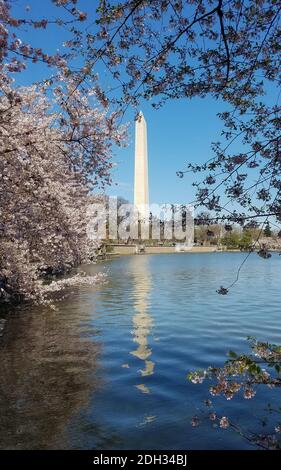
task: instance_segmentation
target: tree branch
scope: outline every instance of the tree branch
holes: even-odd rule
[[[229,79],[230,65],[230,53],[228,44],[225,31],[223,18],[222,1],[223,0],[219,0],[219,5],[218,3],[217,11],[216,9],[219,18],[221,34],[223,39],[224,44],[226,53],[226,57],[227,61],[226,67],[227,67],[225,84],[227,84]]]

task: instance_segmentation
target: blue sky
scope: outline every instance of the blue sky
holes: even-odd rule
[[[221,121],[215,116],[219,109],[218,103],[210,99],[195,99],[191,100],[184,100],[170,101],[161,109],[155,110],[147,103],[143,103],[141,107],[147,123],[148,139],[149,173],[150,201],[157,203],[173,202],[188,203],[194,198],[194,189],[191,185],[194,176],[190,174],[181,179],[176,175],[177,171],[185,168],[186,162],[203,162],[212,156],[211,147],[211,142],[218,139],[221,127]],[[114,172],[114,180],[120,184],[111,188],[108,193],[121,196],[132,201],[133,195],[134,149],[134,123],[130,124],[129,131],[129,146],[124,149],[117,149],[115,160],[119,164]],[[128,114],[128,120],[132,117]]]
[[[194,189],[191,185],[192,181],[192,174],[181,179],[176,175],[176,171],[184,169],[186,162],[202,162],[212,156],[210,145],[212,141],[218,140],[222,122],[215,115],[221,108],[218,103],[210,98],[203,99],[168,101],[163,108],[156,110],[152,108],[149,102],[142,102],[141,107],[147,122],[148,134],[150,203],[166,203],[170,202],[187,203],[194,199]],[[128,137],[128,146],[124,148],[115,148],[114,161],[117,165],[113,173],[114,184],[106,192],[111,195],[121,196],[133,202],[134,148],[134,118],[135,110],[128,110],[123,122],[130,122]],[[50,0],[31,1],[17,0],[13,3],[14,11],[20,16],[32,18],[53,18],[63,14],[63,10],[53,7]],[[65,32],[54,26],[48,26],[47,32],[39,29],[29,31],[28,34],[21,33],[20,37],[52,53],[58,48],[62,41],[67,39]],[[45,76],[46,68],[38,63],[18,77],[22,84],[29,84],[33,81],[39,80]],[[80,0],[78,4],[79,8],[89,10],[89,3],[93,5],[93,13],[98,1]],[[106,79],[106,70],[100,68],[98,73]],[[31,6],[28,14],[25,9],[26,5]]]
[[[179,170],[183,170],[187,162],[202,163],[212,157],[211,142],[220,140],[220,134],[222,127],[222,123],[216,115],[220,111],[225,111],[227,106],[209,97],[202,99],[168,101],[163,108],[156,110],[150,106],[149,102],[142,103],[141,107],[147,123],[148,135],[150,203],[189,203],[194,200],[194,189],[191,184],[195,177],[190,173],[181,179],[175,174]],[[133,202],[134,148],[134,125],[133,118],[136,110],[129,110],[125,116],[124,122],[129,121],[128,144],[127,148],[115,148],[114,161],[117,165],[113,173],[114,185],[107,190],[108,194],[121,196]],[[13,7],[17,15],[38,19],[46,17],[50,18],[64,15],[63,10],[55,8],[49,0],[14,0]],[[67,39],[66,30],[51,26],[45,31],[38,29],[21,34],[22,39],[30,40],[37,47],[41,47],[48,52],[53,53],[59,48],[61,43]],[[46,68],[37,64],[18,77],[21,84],[29,84],[40,79],[45,76]],[[93,21],[95,14],[95,9],[98,4],[97,0],[79,0],[78,5],[79,9],[90,11]],[[104,81],[108,80],[106,72],[101,65],[98,70]],[[270,98],[276,101],[276,91],[270,91]],[[30,13],[25,12],[25,5],[30,5]],[[89,10],[89,4],[94,8]]]

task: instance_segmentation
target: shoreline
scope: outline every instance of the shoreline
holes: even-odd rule
[[[151,254],[190,254],[197,253],[195,254],[220,253],[250,253],[246,250],[234,249],[229,249],[221,250],[216,247],[193,247],[189,250],[178,251],[173,247],[161,247],[145,247],[145,251],[141,253],[136,253],[136,246],[119,246],[115,245],[113,251],[106,253],[106,258],[118,256],[140,255]],[[280,252],[280,249],[270,249],[267,251],[274,253]],[[253,250],[253,252],[257,252],[259,250]]]
[[[115,246],[114,249],[111,253],[106,253],[106,257],[124,256],[142,254],[186,254],[199,253],[203,254],[208,253],[219,253],[236,252],[240,254],[241,250],[220,250],[215,247],[194,247],[189,250],[185,250],[179,251],[174,248],[176,247],[145,247],[145,251],[142,253],[136,253],[136,246]]]

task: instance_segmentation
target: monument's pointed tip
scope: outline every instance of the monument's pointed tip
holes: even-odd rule
[[[141,110],[137,113],[136,120],[136,121],[141,122],[143,119],[144,121],[144,116],[142,111]]]

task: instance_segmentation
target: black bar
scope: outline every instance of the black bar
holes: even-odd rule
[[[184,469],[195,470],[203,468],[210,469],[214,468],[226,470],[230,466],[241,466],[249,465],[250,467],[261,468],[267,467],[271,464],[280,459],[279,451],[265,451],[261,450],[243,451],[161,451],[156,450],[124,451],[117,450],[105,451],[88,450],[84,451],[76,450],[67,450],[63,451],[59,450],[36,450],[32,451],[26,450],[2,450],[0,453],[0,468],[8,468],[12,466],[16,468],[27,466],[30,468],[51,468],[57,466],[66,466],[78,468],[89,468],[94,469],[101,466],[104,468],[122,468],[127,469],[159,466],[165,468]]]

